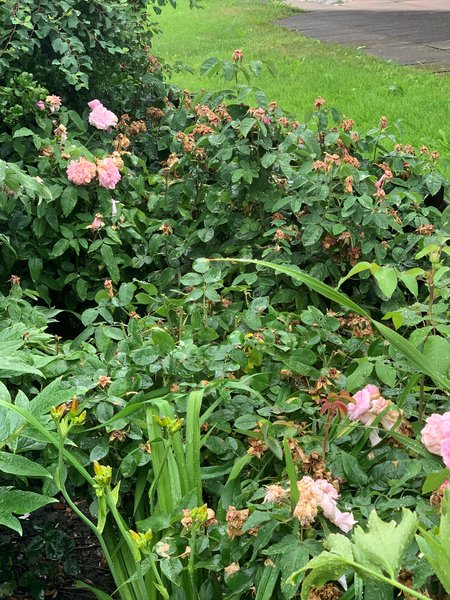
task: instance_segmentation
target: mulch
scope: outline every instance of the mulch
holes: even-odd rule
[[[0,548],[2,568],[5,573],[5,563],[9,565],[7,570],[8,580],[17,582],[17,587],[11,595],[7,597],[11,600],[33,600],[37,596],[30,593],[30,583],[38,582],[38,587],[43,586],[44,599],[61,600],[91,600],[95,597],[90,592],[73,587],[76,581],[81,580],[111,594],[115,588],[114,584],[95,535],[81,521],[66,504],[61,502],[44,508],[34,513],[26,520],[22,520],[23,536],[18,535],[0,526],[0,536],[8,536],[9,542]],[[60,546],[53,557],[45,546],[55,541],[55,537]],[[45,536],[54,534],[55,529],[59,533],[48,543]],[[77,506],[85,512],[88,507],[77,501]]]

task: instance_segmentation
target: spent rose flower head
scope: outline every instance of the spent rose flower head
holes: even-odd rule
[[[96,213],[96,214],[91,224],[86,227],[88,229],[92,229],[90,230],[94,232],[97,231],[105,226],[105,224],[103,220],[103,215],[100,213]]]
[[[343,531],[347,533],[352,529],[356,522],[351,512],[342,512],[337,506],[338,493],[334,486],[324,479],[313,480],[310,476],[306,476],[296,483],[300,493],[300,497],[297,506],[295,507],[294,514],[300,521],[303,526],[307,526],[312,523],[317,513],[317,507],[322,508],[324,516]]]
[[[45,102],[48,106],[49,104],[50,112],[52,113],[56,112],[60,109],[61,105],[61,97],[59,96],[54,95],[50,95],[45,98]]]
[[[233,52],[232,57],[232,61],[235,62],[242,62],[244,57],[243,52],[241,49],[237,49]]]
[[[81,157],[77,160],[72,160],[69,164],[67,170],[67,175],[69,180],[76,185],[85,185],[90,183],[96,174],[96,166],[92,163],[83,157]]]
[[[113,159],[109,157],[98,161],[97,165],[98,177],[99,185],[108,189],[115,189],[117,183],[121,180],[121,176],[119,170],[116,165]]]
[[[89,102],[88,105],[91,110],[89,117],[89,123],[98,129],[103,130],[108,130],[111,128],[116,126],[118,122],[118,117],[111,111],[106,108],[102,104],[99,100],[96,99]]]
[[[289,491],[276,484],[266,486],[267,491],[263,501],[263,503],[271,502],[272,503],[280,503],[287,499],[289,495]]]

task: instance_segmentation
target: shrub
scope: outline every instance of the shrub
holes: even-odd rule
[[[162,85],[159,70],[152,61],[151,49],[152,27],[148,21],[147,3],[142,0],[113,0],[88,2],[84,0],[68,0],[64,2],[55,2],[51,0],[29,0],[19,3],[12,0],[7,0],[0,6],[0,21],[3,25],[0,37],[0,86],[8,85],[23,71],[30,72],[40,85],[55,90],[71,108],[82,108],[89,97],[99,96],[104,102],[114,103],[123,110],[136,110],[142,96],[158,94]],[[155,5],[156,11],[165,2],[160,0]]]
[[[133,120],[126,114],[112,131],[97,131],[74,111],[35,108],[36,127],[15,127],[11,135],[3,137],[11,158],[27,164],[27,171],[47,185],[47,195],[36,202],[32,196],[40,194],[35,183],[29,191],[5,185],[2,193],[4,213],[2,232],[10,241],[3,249],[5,281],[14,273],[21,276],[26,286],[33,285],[50,302],[49,289],[72,298],[70,308],[95,296],[96,283],[110,277],[114,284],[132,279],[137,268],[141,279],[158,280],[158,287],[169,289],[199,256],[244,256],[294,264],[334,286],[359,260],[397,266],[401,271],[425,263],[411,260],[411,252],[433,237],[441,225],[441,212],[425,200],[447,184],[437,170],[437,154],[400,145],[389,151],[396,138],[384,125],[363,135],[356,132],[353,122],[319,105],[308,123],[291,122],[276,105],[263,109],[234,104],[223,105],[221,96],[180,96],[180,106],[148,103],[146,119]],[[81,165],[105,159],[105,154],[115,160],[122,173],[109,190],[93,175],[84,181]],[[365,303],[369,292],[384,298],[366,274],[351,293]],[[229,266],[228,285],[250,285],[256,281],[255,275]],[[276,283],[269,277],[259,277],[256,293],[265,295]],[[296,293],[277,289],[287,303]],[[81,179],[72,180],[71,169],[81,172]],[[76,291],[76,297],[64,293],[68,286]]]

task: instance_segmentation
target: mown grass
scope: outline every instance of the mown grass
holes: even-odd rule
[[[282,3],[258,0],[203,0],[202,9],[190,9],[187,0],[180,0],[176,9],[166,7],[158,19],[163,33],[154,38],[154,51],[170,63],[180,61],[192,67],[193,73],[183,72],[173,74],[173,82],[182,87],[194,90],[203,87],[225,88],[223,81],[207,79],[199,74],[199,67],[208,57],[229,58],[236,47],[244,50],[245,60],[258,59],[275,63],[278,73],[276,77],[266,73],[253,83],[265,91],[270,100],[276,101],[287,111],[299,118],[303,116],[317,96],[322,95],[327,101],[327,105],[337,107],[347,116],[355,119],[360,130],[377,125],[380,115],[386,115],[391,122],[400,119],[403,133],[402,141],[418,146],[426,143],[449,157],[450,123],[448,110],[450,94],[450,77],[437,75],[420,70],[396,65],[368,56],[359,51],[313,40],[290,32],[273,22],[296,12]]]

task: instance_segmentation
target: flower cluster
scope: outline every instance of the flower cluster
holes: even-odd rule
[[[422,431],[422,441],[425,446],[431,453],[436,454],[442,457],[447,468],[450,468],[450,412],[446,412],[443,414],[433,414],[426,419],[426,424]]]
[[[116,185],[121,179],[121,174],[113,158],[109,157],[99,160],[98,159],[96,164],[81,156],[79,159],[70,161],[67,170],[67,175],[69,180],[76,185],[84,185],[89,184],[97,174],[99,186],[109,189],[115,189]]]
[[[386,430],[392,430],[400,416],[400,411],[396,410],[385,410],[394,404],[389,400],[382,397],[377,386],[369,384],[352,396],[354,402],[348,404],[348,413],[350,420],[360,422],[366,426],[370,426],[381,413],[383,413],[379,424]],[[372,446],[378,444],[381,440],[377,431],[374,429],[369,438]]]
[[[72,160],[69,164],[67,170],[67,175],[69,180],[76,185],[85,185],[90,183],[94,178],[96,174],[96,168],[95,164],[94,164],[83,157],[81,157],[77,160]]]
[[[87,103],[91,111],[89,117],[89,123],[98,129],[103,130],[110,130],[111,128],[116,126],[118,122],[118,118],[113,112],[108,110],[97,98]]]
[[[313,523],[317,515],[319,506],[322,509],[324,516],[343,531],[347,533],[352,529],[356,522],[351,512],[342,512],[337,506],[338,492],[334,486],[325,479],[319,479],[315,480],[308,476],[304,476],[297,484],[300,495],[299,500],[294,511],[294,516],[298,518],[302,526],[307,527]]]

